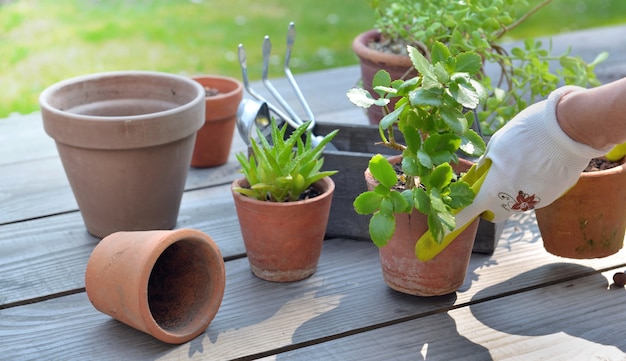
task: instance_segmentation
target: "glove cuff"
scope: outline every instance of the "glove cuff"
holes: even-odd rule
[[[550,157],[555,161],[566,167],[574,167],[579,168],[583,164],[586,166],[590,159],[602,156],[607,153],[610,149],[596,149],[587,145],[575,141],[568,136],[561,128],[558,123],[556,115],[556,108],[561,98],[565,95],[574,91],[585,89],[577,86],[565,86],[555,90],[551,93],[546,101],[543,117],[531,117],[528,123],[538,123],[528,127],[535,139],[539,140],[537,144],[543,154]]]

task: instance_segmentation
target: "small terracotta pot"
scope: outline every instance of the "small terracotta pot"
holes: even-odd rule
[[[374,91],[372,85],[372,80],[374,76],[379,70],[383,69],[390,73],[392,81],[402,78],[409,79],[417,75],[411,60],[408,56],[380,52],[368,47],[368,43],[380,41],[381,36],[379,31],[375,30],[371,30],[360,34],[353,40],[352,47],[353,50],[360,60],[361,74],[361,79],[363,83],[363,88],[367,90],[375,98],[379,97]],[[367,113],[370,124],[378,124],[383,116],[382,108],[377,106],[372,106],[367,109]],[[428,53],[426,47],[420,44],[420,48],[424,53]],[[392,111],[396,101],[392,101],[389,106]]]
[[[537,222],[543,241],[545,249],[550,253],[562,257],[578,259],[601,258],[617,253],[622,247],[626,228],[626,172],[624,160],[620,166],[605,170],[590,172],[583,172],[575,186],[564,195],[548,206],[535,210]]]
[[[289,282],[304,279],[312,275],[316,271],[322,248],[329,215],[331,202],[335,186],[331,178],[327,177],[313,184],[322,194],[310,199],[293,202],[264,202],[253,199],[236,192],[232,191],[242,234],[252,272],[258,277],[265,280],[277,282]],[[246,179],[239,179],[232,182],[232,187],[248,187]]]
[[[202,125],[204,117],[204,89],[196,82],[186,77],[156,72],[129,71],[94,74],[65,80],[46,89],[39,97],[45,131],[54,139],[67,176],[88,231],[100,238],[117,231],[169,229],[175,225],[190,163],[196,132]]]
[[[195,143],[191,162],[191,166],[200,168],[218,166],[228,162],[236,121],[237,110],[243,95],[243,84],[236,79],[228,77],[209,75],[192,77],[205,88],[217,90],[218,94],[207,96],[205,100],[205,122],[198,132]]]
[[[225,287],[224,261],[218,247],[210,237],[199,231],[191,229],[181,229],[170,231],[149,231],[117,232],[106,237],[97,245],[91,255],[86,268],[85,281],[87,295],[96,309],[138,330],[145,332],[166,343],[179,344],[193,339],[205,330],[216,314],[221,304]]]
[[[403,293],[421,296],[433,296],[449,294],[459,289],[464,282],[470,260],[479,222],[478,218],[456,237],[457,238],[432,260],[424,262],[415,257],[415,245],[417,240],[428,230],[427,217],[415,209],[411,214],[401,213],[396,215],[396,229],[394,234],[387,244],[379,249],[380,257],[384,280],[389,287]],[[471,166],[471,162],[460,158],[460,163],[452,167],[458,172],[467,171]],[[373,190],[377,183],[367,168],[365,175],[369,190]],[[392,163],[400,161],[401,156],[389,158]]]

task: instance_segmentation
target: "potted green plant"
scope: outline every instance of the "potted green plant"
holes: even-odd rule
[[[389,159],[379,154],[372,157],[365,174],[369,190],[359,195],[354,202],[354,209],[361,214],[372,214],[369,225],[370,238],[380,249],[381,262],[386,283],[392,288],[407,293],[425,296],[440,295],[455,291],[463,284],[477,227],[477,221],[462,231],[455,241],[434,259],[424,263],[416,257],[416,241],[429,229],[437,242],[442,242],[445,234],[455,229],[454,212],[472,203],[475,194],[472,185],[458,175],[469,170],[471,163],[458,157],[457,151],[462,150],[475,158],[485,151],[485,141],[469,126],[476,120],[473,112],[464,110],[477,108],[484,94],[482,85],[473,78],[481,69],[481,58],[477,53],[465,52],[454,55],[442,42],[435,42],[430,50],[431,62],[415,47],[407,46],[413,65],[420,75],[406,80],[393,80],[385,70],[377,72],[373,82],[376,99],[365,88],[355,88],[348,91],[348,96],[353,103],[364,108],[379,106],[384,108],[386,114],[379,124],[381,143],[402,153],[399,157]],[[405,144],[397,142],[394,135],[394,127],[402,133]],[[397,100],[393,109],[389,108],[391,98]]]
[[[524,41],[522,47],[515,47],[508,52],[501,44],[503,36],[522,23],[530,16],[553,0],[544,0],[532,7],[527,1],[509,0],[479,0],[468,2],[449,0],[429,0],[416,2],[411,0],[372,0],[371,5],[375,14],[375,29],[357,36],[352,44],[354,50],[364,65],[362,72],[363,86],[371,92],[371,74],[393,62],[386,59],[372,67],[369,55],[382,52],[405,58],[403,67],[398,74],[406,73],[411,67],[405,51],[406,45],[424,44],[419,49],[429,49],[436,40],[447,45],[452,54],[471,51],[481,56],[483,63],[477,78],[491,95],[478,109],[478,115],[482,130],[486,134],[492,134],[514,116],[529,105],[546,96],[563,81],[567,84],[583,86],[599,85],[594,72],[595,65],[604,60],[608,54],[602,52],[591,64],[578,57],[573,57],[568,52],[558,55],[551,54],[551,50],[544,48],[542,42],[531,38]],[[490,65],[498,67],[497,79],[491,78],[486,70]],[[551,62],[558,62],[560,66],[554,71],[549,66]],[[377,123],[381,117],[373,117],[370,110],[370,122]]]
[[[278,282],[287,282],[300,280],[308,277],[316,271],[322,247],[335,186],[330,176],[336,171],[321,171],[323,164],[322,152],[338,131],[330,132],[313,148],[309,121],[296,128],[286,139],[287,124],[279,128],[274,118],[271,122],[271,140],[269,141],[258,131],[258,140],[251,138],[251,153],[248,158],[243,154],[237,154],[237,159],[240,163],[245,177],[234,181],[231,186],[242,234],[252,272],[261,279]]]

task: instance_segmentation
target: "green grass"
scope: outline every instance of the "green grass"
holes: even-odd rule
[[[273,46],[271,77],[281,77],[287,25],[291,20],[296,23],[297,35],[291,63],[292,71],[296,74],[308,71],[357,64],[351,49],[352,39],[359,33],[372,27],[373,15],[366,0],[108,0],[0,0],[0,84],[2,91],[0,119],[14,112],[27,113],[38,110],[37,97],[45,87],[68,77],[102,71],[135,69],[161,71],[187,75],[210,73],[242,77],[237,57],[237,45],[242,42],[247,49],[249,73],[252,79],[259,79],[261,74],[261,45],[264,34],[270,35]],[[553,34],[563,31],[625,22],[626,0],[596,0],[584,10],[588,0],[555,0],[552,4],[530,19],[527,25],[511,33],[513,37]]]

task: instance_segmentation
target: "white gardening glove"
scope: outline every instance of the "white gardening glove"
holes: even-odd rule
[[[476,196],[472,204],[455,214],[456,228],[446,235],[442,243],[438,244],[428,230],[416,243],[416,256],[423,261],[430,260],[443,250],[455,237],[479,216],[496,223],[503,221],[513,214],[547,206],[557,199],[576,183],[581,173],[586,167],[591,159],[606,154],[609,149],[596,149],[573,140],[559,127],[556,117],[556,107],[561,97],[568,93],[582,88],[566,86],[556,90],[549,95],[548,99],[532,105],[521,112],[502,128],[493,135],[489,142],[485,153],[462,179],[468,182],[476,192]]]

